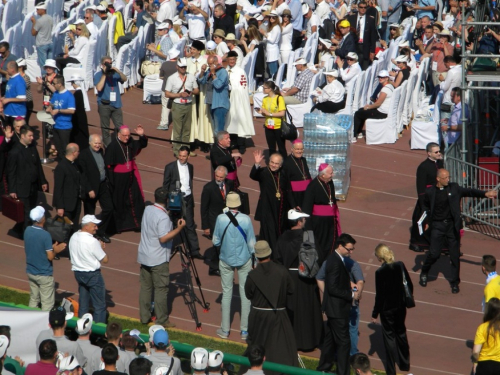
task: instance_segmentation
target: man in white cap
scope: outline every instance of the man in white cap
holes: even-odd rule
[[[222,351],[218,350],[216,350],[209,353],[208,362],[208,374],[217,375],[221,374],[221,370],[223,365],[223,360],[224,356]]]
[[[181,364],[179,359],[173,356],[175,351],[172,345],[170,344],[168,332],[162,329],[155,331],[153,338],[153,346],[155,351],[144,357],[152,362],[151,370],[151,374],[159,374],[182,375]]]
[[[84,369],[88,373],[90,368],[87,366],[94,353],[98,350],[100,351],[99,347],[91,344],[90,337],[92,330],[93,317],[90,313],[86,313],[78,320],[75,329],[76,332],[79,336],[76,342],[82,350],[83,354],[88,360]]]
[[[159,40],[158,44],[151,43],[146,45],[146,49],[150,51],[152,55],[151,61],[157,61],[164,62],[168,57],[168,51],[174,46],[169,36],[169,25],[166,21],[157,26]]]
[[[83,371],[82,367],[79,363],[76,357],[72,355],[70,355],[61,359],[58,363],[58,367],[59,369],[58,374],[77,375],[82,375]]]
[[[284,98],[286,105],[295,104],[301,104],[306,102],[310,94],[310,88],[311,82],[314,76],[311,70],[307,69],[307,61],[303,58],[298,58],[294,64],[298,74],[294,82],[294,86],[290,88],[284,88],[281,93]]]
[[[191,354],[191,367],[193,370],[193,374],[198,375],[205,375],[208,364],[209,358],[209,354],[207,350],[203,348],[199,347],[198,347],[194,349],[193,350]]]
[[[323,323],[321,305],[315,279],[303,277],[299,275],[299,252],[304,242],[308,242],[314,245],[314,236],[312,231],[305,231],[306,220],[310,215],[299,211],[295,209],[288,210],[288,222],[290,229],[283,233],[278,239],[275,248],[275,258],[277,262],[287,268],[290,275],[294,283],[295,291],[287,304],[288,315],[293,326],[296,342],[299,349],[307,351],[319,347],[323,330]],[[302,324],[309,321],[307,325]]]
[[[47,231],[43,229],[45,222],[45,209],[41,206],[37,206],[30,211],[30,218],[33,222],[33,225],[26,228],[24,235],[24,244],[26,256],[26,271],[30,286],[30,297],[29,306],[37,309],[41,303],[41,311],[50,311],[54,305],[55,297],[53,271],[52,260],[62,251],[66,248],[66,243],[59,243],[56,241],[53,245],[51,236]]]
[[[302,33],[306,38],[310,38],[312,34],[318,31],[318,27],[321,23],[319,18],[316,14],[310,7],[307,3],[303,3],[302,6],[302,13],[307,21],[306,28],[306,30],[303,30]]]
[[[45,72],[43,68],[47,59],[53,59],[53,50],[52,35],[53,21],[52,17],[47,14],[47,4],[43,2],[35,6],[36,12],[39,17],[37,18],[33,15],[30,19],[33,24],[31,30],[31,34],[36,37],[35,42],[38,60],[38,64],[42,69],[42,76]]]
[[[72,235],[69,243],[72,268],[77,282],[79,286],[79,316],[81,317],[89,311],[89,304],[91,299],[94,309],[94,320],[98,323],[105,323],[106,319],[106,304],[105,297],[106,293],[104,281],[100,270],[101,265],[108,262],[108,255],[104,252],[105,244],[92,237],[96,234],[97,226],[101,221],[97,219],[94,215],[85,215],[81,220],[82,229]]]
[[[186,72],[187,66],[186,58],[179,58],[177,61],[177,72],[168,77],[165,89],[165,96],[173,101],[171,109],[173,124],[172,140],[174,141],[173,147],[174,155],[176,156],[181,146],[185,145],[189,145],[192,125],[192,95],[200,94],[197,81],[193,75]],[[192,156],[197,156],[191,152]]]
[[[222,313],[222,319],[221,326],[217,331],[217,335],[222,338],[228,338],[230,331],[230,319],[231,301],[233,297],[233,287],[234,271],[236,270],[238,274],[238,281],[241,304],[240,327],[240,336],[242,340],[246,340],[248,336],[248,317],[250,310],[250,302],[245,295],[244,290],[247,276],[252,267],[252,254],[254,253],[255,237],[252,222],[249,216],[239,212],[238,209],[241,205],[241,200],[239,195],[234,192],[229,192],[226,197],[226,205],[228,210],[218,216],[212,238],[213,245],[220,248],[220,256],[219,267],[223,292],[221,305]]]

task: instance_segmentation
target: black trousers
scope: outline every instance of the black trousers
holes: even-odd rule
[[[380,312],[380,319],[382,327],[383,339],[386,352],[386,359],[385,368],[387,375],[396,375],[395,363],[397,363],[401,371],[409,371],[410,367],[410,357],[409,346],[405,327],[406,309],[405,307],[398,308]]]
[[[349,362],[351,341],[350,343],[349,324],[349,316],[345,318],[332,318],[328,317],[328,327],[331,339],[327,346],[326,339],[322,349],[322,357],[324,350],[326,355],[333,353],[336,348],[337,358],[337,364],[336,375],[350,375],[350,367]]]
[[[315,104],[312,108],[311,111],[312,112],[316,109],[324,113],[328,113],[330,114],[335,113],[345,108],[346,100],[345,102],[345,98],[342,102],[336,103],[329,101],[324,102]]]
[[[295,50],[301,47],[302,42],[303,40],[303,36],[300,30],[293,29],[292,40],[292,49]]]
[[[485,361],[480,361],[478,362],[475,375],[496,375],[500,374],[500,362],[495,361],[491,360],[487,360]]]
[[[269,129],[265,126],[265,135],[269,151],[269,156],[276,152],[276,144],[278,147],[279,153],[285,158],[287,157],[287,153],[286,149],[285,142],[281,136],[282,132],[281,128],[277,129]]]
[[[71,129],[55,129],[54,127],[53,132],[53,143],[57,151],[57,158],[58,160],[64,157],[65,153],[66,147],[69,143],[70,139]]]
[[[96,198],[92,199],[87,197],[84,201],[84,214],[95,215],[96,205],[97,201],[99,201],[101,207],[101,211],[100,218],[101,222],[99,225],[97,233],[99,235],[105,235],[108,226],[113,216],[113,204],[112,200],[111,193],[108,187],[107,180],[105,180],[100,183],[98,194],[97,192]]]
[[[64,216],[68,217],[73,223],[73,227],[72,231],[73,233],[79,230],[79,221],[81,212],[81,208],[82,202],[80,198],[78,198],[76,206],[73,210],[69,211],[70,210],[64,210]]]
[[[447,241],[451,265],[451,274],[450,285],[452,286],[460,284],[460,255],[459,251],[460,245],[460,234],[456,230],[453,220],[448,220],[447,222],[441,221],[432,221],[430,247],[422,268],[422,273],[427,274],[430,270],[432,266],[440,257],[442,248],[444,247]]]
[[[380,112],[376,109],[364,110],[365,109],[360,109],[354,113],[354,134],[355,136],[363,131],[362,130],[362,129],[366,120],[369,119],[382,119],[387,117],[387,114],[384,114]]]
[[[80,61],[75,58],[71,57],[60,57],[55,59],[57,67],[58,67],[59,71],[62,74],[63,71],[67,65],[68,64],[72,63],[76,64],[80,64]]]
[[[226,10],[226,14],[232,17],[233,21],[235,18],[237,6],[236,2],[235,4],[226,4],[225,6]]]
[[[362,42],[360,45],[359,42],[356,46],[356,52],[358,56],[358,62],[360,65],[363,71],[367,70],[367,68],[371,65],[372,61],[369,58],[369,54],[368,56],[364,56],[363,51],[363,46]]]

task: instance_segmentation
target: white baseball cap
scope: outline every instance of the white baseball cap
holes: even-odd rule
[[[199,347],[198,347],[194,349],[193,350],[191,354],[191,367],[196,371],[202,371],[206,369],[207,368],[209,355],[207,350],[203,348]]]
[[[16,62],[18,66],[19,67],[23,66],[27,66],[27,63],[25,59],[24,58],[20,58],[16,60]]]
[[[84,225],[90,223],[98,224],[101,223],[101,220],[99,220],[94,216],[96,215],[85,215],[82,219],[81,224]]]
[[[290,209],[288,212],[288,219],[291,220],[296,220],[300,218],[305,218],[311,216],[305,213],[301,212],[300,212],[294,209]]]
[[[380,78],[384,78],[389,77],[389,74],[387,70],[382,70],[378,73],[377,77]]]
[[[79,335],[85,335],[90,332],[91,328],[92,328],[93,318],[91,314],[90,313],[86,313],[79,319],[78,319],[75,330]]]
[[[35,9],[47,10],[47,4],[44,2],[42,2],[35,6]]]
[[[43,218],[45,213],[45,209],[41,206],[37,206],[31,210],[30,213],[30,217],[32,221],[38,222]]]
[[[306,3],[302,3],[302,14],[305,15],[309,12],[310,8],[308,4]]]
[[[186,58],[182,57],[184,58],[179,58],[177,61],[177,66],[182,67],[187,67],[187,62]]]
[[[0,358],[2,358],[5,354],[9,345],[9,339],[4,335],[0,335]]]
[[[177,48],[173,47],[167,52],[168,57],[170,60],[177,59],[177,58],[180,54],[180,52]]]
[[[223,352],[219,350],[216,350],[209,353],[208,364],[209,367],[217,367],[221,365],[223,361],[223,356],[224,358]]]
[[[154,341],[153,340],[154,334],[157,330],[165,330],[165,328],[163,326],[159,325],[152,325],[149,329],[148,333],[149,333],[150,342]]]

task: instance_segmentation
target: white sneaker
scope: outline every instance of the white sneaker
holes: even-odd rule
[[[363,138],[363,134],[361,133],[359,133],[357,137],[358,139],[362,139]]]
[[[354,137],[351,139],[351,143],[357,143],[357,141],[356,137]]]

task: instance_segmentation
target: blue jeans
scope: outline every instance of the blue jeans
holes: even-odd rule
[[[225,127],[225,123],[228,110],[225,108],[220,107],[211,110],[211,113],[214,125],[214,131],[216,135],[219,131],[223,131]]]
[[[267,62],[267,63],[269,74],[270,79],[272,79],[272,78],[278,70],[278,61],[274,61],[272,62]]]
[[[38,46],[36,47],[38,59],[38,64],[41,68],[42,74],[42,76],[45,75],[45,71],[43,68],[47,59],[52,59],[53,57],[53,46],[52,44],[48,44],[46,45]]]
[[[233,294],[233,286],[234,270],[236,269],[238,276],[239,291],[241,302],[240,325],[240,331],[248,331],[248,318],[250,310],[250,301],[246,298],[245,291],[245,285],[248,273],[251,270],[252,262],[250,258],[245,264],[239,267],[231,267],[221,260],[219,261],[219,265],[223,295],[221,303],[222,315],[221,329],[226,332],[230,332],[230,316],[231,302]]]
[[[89,312],[89,303],[91,299],[94,310],[94,322],[105,323],[106,319],[105,285],[100,269],[95,271],[86,272],[74,271],[76,281],[78,282],[79,290],[79,317],[82,317],[84,314]]]
[[[350,354],[351,356],[359,352],[358,347],[357,349],[358,339],[358,330],[360,318],[359,309],[359,305],[355,306],[352,306],[350,311],[349,320],[349,329],[351,344]]]

